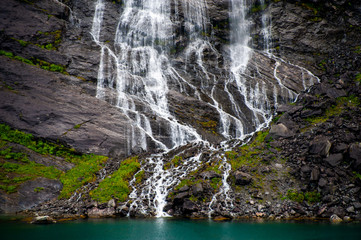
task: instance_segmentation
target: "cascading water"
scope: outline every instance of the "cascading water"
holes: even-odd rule
[[[222,140],[243,139],[269,124],[279,101],[287,102],[292,101],[297,97],[296,91],[284,83],[284,76],[279,74],[280,65],[298,68],[302,74],[303,88],[309,87],[315,78],[311,73],[295,65],[291,65],[273,56],[270,51],[271,35],[271,19],[269,15],[262,17],[264,41],[264,54],[276,61],[272,71],[274,79],[266,79],[261,73],[257,77],[250,69],[250,62],[255,53],[249,46],[251,20],[246,18],[250,7],[247,0],[231,0],[229,17],[230,23],[230,43],[226,51],[216,49],[212,35],[212,28],[208,14],[206,0],[128,0],[122,5],[113,41],[106,41],[102,33],[105,27],[103,21],[106,10],[106,1],[96,0],[95,10],[91,32],[94,41],[100,48],[100,59],[97,88],[97,97],[107,101],[119,108],[129,120],[127,145],[128,153],[146,151],[150,148],[163,150],[165,152],[152,155],[143,162],[141,169],[148,178],[140,185],[136,186],[134,178],[130,183],[134,190],[129,197],[129,214],[154,215],[158,217],[169,216],[163,211],[168,194],[180,181],[202,164],[201,159],[202,151],[212,146],[196,127],[177,119],[177,115],[172,111],[170,95],[176,92],[199,102],[205,102],[205,106],[211,109],[218,118],[217,130],[213,133]],[[214,196],[209,206],[210,216],[213,206],[222,201],[225,210],[231,210],[233,206],[230,187],[227,182],[231,167],[226,158],[218,156],[223,159],[221,167],[223,173],[221,189]],[[165,168],[164,163],[168,152],[188,143],[193,143],[192,147],[196,149],[193,156],[188,157],[177,167]],[[207,62],[206,55],[225,62],[225,67],[219,68],[222,74],[216,72],[213,65]],[[184,36],[179,37],[178,25],[181,25]]]

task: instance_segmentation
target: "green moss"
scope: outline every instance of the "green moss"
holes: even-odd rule
[[[181,188],[185,186],[190,186],[194,185],[194,178],[192,179],[185,179],[181,180],[181,181],[175,188],[176,192],[177,191]]]
[[[361,84],[361,73],[357,73],[355,76],[355,82],[357,82]]]
[[[164,165],[164,170],[166,170],[172,168],[172,167],[175,168],[179,166],[183,163],[183,161],[182,157],[178,156],[174,156],[172,160]]]
[[[58,65],[46,62],[39,59],[31,58],[33,59],[27,59],[20,56],[15,56],[13,53],[1,50],[0,51],[0,55],[2,55],[15,60],[23,62],[30,65],[36,66],[45,70],[56,72],[57,72],[68,75],[65,66]]]
[[[145,171],[143,170],[141,171],[140,171],[135,175],[136,181],[137,185],[138,184],[143,180],[145,173]]]
[[[198,122],[203,126],[201,127],[208,128],[216,128],[217,126],[217,122],[215,121],[209,120],[211,121],[203,122]]]
[[[251,11],[253,13],[259,12],[264,10],[268,7],[267,6],[266,4],[262,5],[259,4],[252,6]]]
[[[300,192],[295,189],[290,189],[289,191],[288,189],[286,196],[281,199],[289,199],[289,200],[301,203],[304,201],[306,201],[311,204],[319,202],[321,200],[321,196],[320,193],[316,192],[317,191],[302,193],[304,192]]]
[[[326,109],[323,115],[321,116],[310,117],[306,118],[307,122],[313,125],[322,123],[327,121],[331,116],[335,116],[339,115],[344,111],[346,107],[358,107],[360,104],[360,100],[357,96],[353,95],[346,97],[340,97],[336,99],[336,104]]]
[[[221,178],[212,178],[210,182],[210,186],[215,190],[218,190],[219,188],[222,184]]]
[[[226,156],[228,160],[229,160],[233,170],[236,170],[243,166],[247,166],[254,167],[258,166],[261,162],[262,160],[261,156],[268,145],[266,144],[269,143],[265,140],[270,131],[262,131],[257,133],[255,138],[252,142],[247,144],[240,147],[237,152],[233,151],[226,152]]]
[[[12,158],[14,160],[22,162],[20,163],[14,163],[6,162],[1,164],[2,173],[6,172],[28,177],[28,180],[37,177],[43,177],[53,179],[59,179],[63,185],[63,189],[60,195],[60,198],[65,198],[70,197],[75,190],[87,183],[95,180],[95,173],[101,169],[108,158],[104,156],[99,156],[91,154],[78,154],[74,149],[70,149],[62,145],[44,141],[40,139],[36,139],[30,134],[15,130],[4,124],[0,124],[0,135],[1,139],[0,146],[2,146],[1,152],[4,159]],[[42,155],[51,156],[49,155],[60,157],[67,161],[75,164],[76,166],[72,169],[64,173],[53,167],[49,167],[26,160],[28,159],[21,153],[12,153],[10,148],[5,148],[7,143],[8,142],[13,142],[24,146]],[[10,184],[15,180],[8,179]],[[4,179],[7,175],[2,175],[2,179]]]
[[[361,54],[361,46],[358,46],[354,47],[354,53],[359,54]]]
[[[20,184],[26,181],[40,177],[51,179],[57,179],[61,176],[62,172],[54,167],[49,167],[39,164],[30,161],[26,163],[15,163],[3,161],[0,164],[0,181],[1,189],[8,193],[12,193],[16,191]]]
[[[95,200],[101,202],[106,202],[114,198],[119,200],[123,202],[126,200],[130,192],[128,182],[132,177],[136,171],[141,167],[138,161],[138,157],[134,157],[125,160],[122,162],[118,170],[114,172],[111,176],[103,180],[96,189],[90,192],[90,196]]]
[[[34,188],[34,192],[38,193],[39,192],[43,191],[44,189],[44,187],[36,187],[38,188]]]
[[[81,161],[78,160],[78,164],[73,168],[60,177],[60,180],[63,184],[63,189],[59,197],[62,198],[68,198],[79,188],[87,183],[96,181],[96,177],[95,173],[99,171],[103,167],[108,157],[92,155],[83,155]]]

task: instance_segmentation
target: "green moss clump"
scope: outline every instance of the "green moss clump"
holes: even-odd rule
[[[135,175],[136,181],[137,184],[141,183],[142,179],[143,180],[145,173],[145,172],[146,171],[142,170],[140,171]]]
[[[321,197],[320,193],[316,192],[317,191],[302,193],[304,192],[300,192],[295,189],[289,189],[287,192],[286,196],[281,199],[289,199],[289,200],[301,203],[305,201],[312,204],[315,203],[320,202],[321,198]]]
[[[266,138],[269,133],[269,131],[261,131],[263,132],[258,132],[255,138],[251,143],[247,144],[244,145],[239,148],[237,152],[235,151],[229,151],[225,153],[228,160],[229,160],[233,170],[236,170],[243,166],[247,166],[254,167],[258,166],[262,160],[261,156],[267,146],[263,146],[262,144],[267,143]]]
[[[36,66],[45,70],[51,71],[53,72],[57,72],[68,75],[65,66],[59,65],[54,64],[43,61],[39,59],[31,58],[33,59],[27,59],[20,56],[15,56],[13,53],[1,50],[0,51],[0,55],[2,55],[15,60],[23,62],[30,65]]]
[[[217,126],[217,122],[215,121],[209,120],[211,121],[203,122],[198,122],[205,128],[210,128],[210,129],[218,127]]]
[[[78,163],[77,166],[68,171],[60,177],[60,180],[63,184],[63,189],[59,197],[62,198],[68,198],[79,188],[87,183],[96,181],[96,177],[95,173],[99,171],[103,167],[108,157],[92,155],[82,155],[82,159],[78,159]]]
[[[111,176],[103,180],[96,189],[90,192],[90,196],[95,200],[101,202],[106,202],[114,198],[115,198],[122,202],[126,200],[130,192],[129,185],[129,180],[131,179],[135,172],[139,170],[140,166],[138,161],[138,157],[134,157],[125,160],[122,162],[118,170],[114,172]]]
[[[355,81],[361,84],[361,73],[357,73],[355,77]]]
[[[222,183],[221,178],[212,178],[210,182],[210,186],[215,190],[218,190]]]
[[[0,147],[1,149],[0,154],[4,160],[1,164],[1,169],[0,182],[2,182],[3,188],[10,184],[14,184],[15,178],[11,178],[6,175],[6,173],[12,173],[18,176],[24,177],[21,181],[17,178],[18,182],[21,182],[38,177],[43,177],[53,179],[58,179],[62,182],[63,188],[59,198],[66,198],[71,196],[74,191],[85,184],[96,179],[95,173],[101,169],[108,158],[104,156],[100,156],[92,154],[79,154],[74,149],[70,149],[62,145],[44,141],[37,139],[30,134],[15,130],[4,124],[0,124]],[[65,173],[53,167],[49,167],[29,161],[24,153],[13,153],[10,148],[5,148],[8,142],[10,142],[22,145],[40,154],[48,156],[55,156],[63,158],[64,160],[75,164],[75,167]],[[3,162],[7,159],[17,160],[19,163]]]
[[[358,97],[354,95],[351,95],[347,97],[340,97],[336,99],[336,104],[332,106],[325,110],[325,112],[322,116],[310,117],[306,118],[306,121],[313,125],[325,122],[332,116],[336,116],[341,114],[345,109],[346,107],[350,107],[351,108],[360,106],[361,101]]]
[[[0,164],[0,188],[6,192],[11,193],[16,192],[17,189],[23,182],[34,179],[38,177],[42,177],[52,179],[58,179],[63,172],[53,167],[49,167],[39,164],[30,161],[26,163],[19,163],[3,162],[3,160]]]

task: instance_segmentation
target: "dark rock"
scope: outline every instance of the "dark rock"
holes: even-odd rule
[[[237,171],[234,173],[235,179],[235,184],[238,185],[244,186],[245,185],[249,185],[252,181],[253,180],[251,175],[247,173],[239,171]]]
[[[305,173],[308,173],[312,171],[310,167],[307,165],[305,165],[301,167],[301,171]]]
[[[354,160],[354,165],[353,163],[354,168],[360,170],[361,168],[361,143],[354,143],[353,145],[352,143],[349,149],[349,154],[350,158]]]
[[[326,92],[327,96],[329,96],[331,98],[336,98],[346,96],[346,92],[344,90],[332,88],[328,88],[330,89],[327,89],[327,94]]]
[[[330,166],[335,167],[337,166],[342,162],[343,158],[343,154],[341,153],[337,154],[333,154],[323,160],[326,161]]]
[[[190,189],[188,185],[186,185],[182,187],[179,189],[179,192],[185,192],[189,190]]]
[[[203,193],[204,189],[203,188],[202,183],[198,183],[192,186],[192,192],[194,196],[197,196]]]
[[[310,181],[318,181],[320,176],[320,171],[316,168],[312,169],[312,170],[310,178]]]
[[[318,186],[322,188],[326,186],[328,182],[327,181],[326,179],[322,178],[321,178],[318,183]]]
[[[361,203],[360,202],[356,202],[353,204],[354,208],[358,210],[359,209],[361,209]]]
[[[22,184],[19,188],[18,192],[13,194],[8,195],[4,193],[0,193],[0,197],[1,197],[6,201],[0,202],[0,208],[3,212],[8,213],[13,213],[19,211],[30,209],[38,205],[47,201],[56,199],[59,195],[62,188],[61,182],[57,180],[48,179],[44,178],[39,178],[34,180],[28,181]]]
[[[188,200],[184,202],[183,207],[184,212],[188,213],[197,211],[198,209],[197,205],[193,202],[189,200]]]
[[[329,154],[329,151],[331,147],[331,142],[325,137],[320,137],[313,140],[310,145],[309,152],[311,154],[317,154],[321,156],[326,156],[326,158]]]
[[[187,197],[189,197],[189,193],[187,192],[182,192],[178,194],[174,197],[174,201],[177,201],[182,200]]]
[[[343,143],[341,143],[337,144],[334,148],[334,151],[339,153],[343,153],[348,149],[348,145]]]

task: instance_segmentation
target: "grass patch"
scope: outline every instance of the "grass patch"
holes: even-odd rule
[[[95,180],[95,173],[101,169],[108,158],[104,156],[100,156],[92,154],[83,154],[77,153],[74,149],[70,149],[60,144],[57,144],[41,140],[36,138],[30,134],[15,130],[4,124],[0,124],[0,134],[1,140],[0,145],[1,149],[0,154],[4,160],[14,160],[22,163],[16,163],[6,162],[1,165],[1,182],[7,179],[11,185],[14,180],[5,174],[8,173],[12,173],[29,178],[24,181],[38,177],[43,177],[53,179],[58,179],[62,182],[63,188],[59,198],[66,198],[71,196],[74,191],[85,184]],[[65,173],[53,167],[49,167],[29,161],[24,153],[14,153],[11,148],[5,148],[8,141],[10,142],[22,145],[42,155],[49,156],[55,156],[63,158],[64,160],[75,164],[76,166]]]
[[[297,191],[296,189],[289,189],[287,192],[286,196],[282,198],[283,200],[287,199],[300,203],[306,201],[311,204],[315,203],[320,202],[321,198],[321,194],[315,191],[311,192],[305,192],[305,193]]]
[[[145,172],[146,171],[142,170],[140,171],[135,175],[136,181],[137,184],[141,183],[142,179],[143,180],[145,173]]]
[[[39,177],[42,177],[50,179],[58,179],[63,172],[53,167],[49,167],[39,164],[30,161],[26,163],[15,163],[9,162],[3,161],[5,162],[0,163],[0,188],[9,194],[17,191],[17,189],[22,183],[26,181],[35,179]]]
[[[169,162],[164,165],[164,170],[165,170],[169,169],[173,167],[174,168],[176,168],[182,164],[183,164],[183,160],[182,157],[178,156],[174,156],[174,158]]]
[[[120,166],[118,170],[114,172],[111,176],[103,180],[96,189],[90,192],[90,196],[95,200],[101,202],[106,202],[114,198],[120,201],[124,202],[127,198],[130,192],[129,185],[129,181],[137,170],[141,167],[138,161],[138,157],[132,157],[134,158],[129,158],[123,161]]]
[[[57,72],[68,75],[68,74],[66,71],[66,67],[61,65],[52,64],[42,60],[34,58],[29,59],[23,58],[24,57],[14,55],[13,53],[2,50],[0,50],[0,55],[2,55],[8,57],[8,58],[23,62],[30,65],[36,66],[45,70],[51,71],[53,72]]]
[[[357,96],[353,95],[346,97],[340,97],[336,99],[336,104],[332,106],[325,110],[325,113],[321,116],[305,118],[307,122],[313,125],[323,123],[327,121],[331,116],[335,116],[340,115],[348,106],[348,108],[352,108],[360,106],[361,101],[360,100]]]
[[[231,165],[233,170],[236,170],[243,166],[246,166],[255,167],[259,165],[262,159],[261,156],[265,149],[265,147],[264,143],[267,143],[266,138],[269,133],[269,131],[261,131],[263,132],[258,132],[255,138],[251,143],[244,145],[239,148],[237,152],[235,151],[229,151],[225,153],[227,158],[229,161]]]

